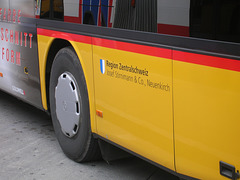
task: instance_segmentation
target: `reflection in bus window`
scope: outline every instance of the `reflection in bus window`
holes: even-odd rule
[[[41,7],[40,18],[49,19],[50,17],[50,0],[42,0],[41,5]]]
[[[53,19],[63,20],[64,15],[63,11],[64,13],[63,9],[64,11],[63,4],[63,0],[54,0],[53,3]]]
[[[234,42],[240,42],[240,0],[153,0],[149,1],[143,0],[74,0],[70,1],[54,0],[42,0],[41,18],[60,19],[60,20],[64,19],[65,22],[69,22],[116,28],[150,32],[169,35],[190,37],[216,40]],[[49,10],[49,2],[53,3],[53,12]]]
[[[191,15],[190,32],[190,36],[195,37],[210,39],[225,41],[234,42],[240,42],[240,0],[220,0],[222,1],[216,0],[191,0]]]
[[[41,9],[40,18],[47,19],[62,20],[64,19],[64,15],[63,0],[42,0],[41,5]]]
[[[117,0],[116,5],[116,11],[115,15],[114,26],[115,28],[119,28],[135,30],[153,32],[157,32],[157,0],[145,1],[147,0],[139,0],[135,1],[129,0]]]
[[[36,18],[39,18],[40,14],[40,11],[41,7],[40,9],[41,5],[41,0],[35,0],[35,12]]]

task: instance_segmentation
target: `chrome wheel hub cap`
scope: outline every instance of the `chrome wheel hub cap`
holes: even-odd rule
[[[81,107],[80,100],[80,92],[75,79],[73,75],[68,72],[64,72],[66,73],[62,73],[58,79],[57,87],[56,85],[55,92],[56,112],[57,118],[61,126],[62,131],[66,136],[71,138],[72,137],[77,134],[80,124],[81,124],[80,119],[80,105]]]

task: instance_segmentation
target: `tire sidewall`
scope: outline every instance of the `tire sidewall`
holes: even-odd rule
[[[59,143],[64,153],[70,158],[76,161],[80,161],[84,158],[88,148],[90,141],[91,132],[90,123],[90,119],[89,104],[87,88],[85,79],[82,67],[78,58],[76,54],[72,48],[68,47],[60,50],[55,57],[52,67],[50,78],[50,88],[49,90],[50,94],[49,99],[50,97],[50,106],[52,119],[55,132]],[[58,119],[57,120],[56,110],[55,89],[57,85],[59,76],[66,72],[70,72],[74,77],[76,81],[80,94],[79,93],[80,101],[80,125],[76,135],[71,138],[67,137],[62,131],[61,126]]]

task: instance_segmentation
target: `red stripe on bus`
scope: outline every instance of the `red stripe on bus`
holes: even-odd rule
[[[175,51],[174,49],[173,54],[173,60],[175,60],[189,63],[201,65],[212,67],[229,70],[240,72],[240,61],[238,60],[231,59],[218,57],[205,55],[198,54],[185,52],[179,51]]]
[[[94,38],[93,36],[93,45],[109,48],[120,50],[137,53],[142,54],[159,57],[163,58],[172,59],[172,51],[171,49],[167,49],[142,45],[117,41],[113,40],[109,40],[100,38]],[[39,28],[38,27],[37,32],[40,35],[48,36],[56,38],[60,38],[72,41],[80,42],[90,44],[92,44],[91,37],[89,36],[80,35],[69,33],[56,31]]]
[[[92,44],[92,40],[90,36],[79,35],[70,33],[62,32],[58,31],[50,30],[39,28],[37,28],[37,33],[38,35],[42,35],[56,38],[64,39],[66,40],[79,42],[83,43]]]
[[[84,43],[91,44],[98,46],[130,52],[147,55],[158,57],[162,58],[171,59],[178,61],[201,65],[211,67],[229,70],[240,72],[240,61],[232,59],[224,58],[213,56],[199,54],[173,50],[155,47],[124,42],[93,37],[62,32],[44,29],[38,28],[37,30],[39,35],[41,35],[63,39],[73,41]]]
[[[93,45],[109,48],[126,51],[136,53],[153,56],[170,59],[172,59],[172,51],[171,49],[167,49],[142,45],[135,44],[123,42],[112,40],[103,39],[99,38],[93,38]]]

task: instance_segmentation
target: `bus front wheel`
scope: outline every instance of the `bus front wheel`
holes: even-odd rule
[[[85,77],[83,71],[82,67],[78,58],[73,48],[67,47],[60,50],[57,54],[54,59],[50,76],[49,96],[50,100],[50,107],[51,115],[56,136],[61,147],[64,153],[71,159],[78,162],[84,162],[99,159],[100,155],[100,151],[97,140],[93,138],[91,130],[89,103],[88,94]]]

